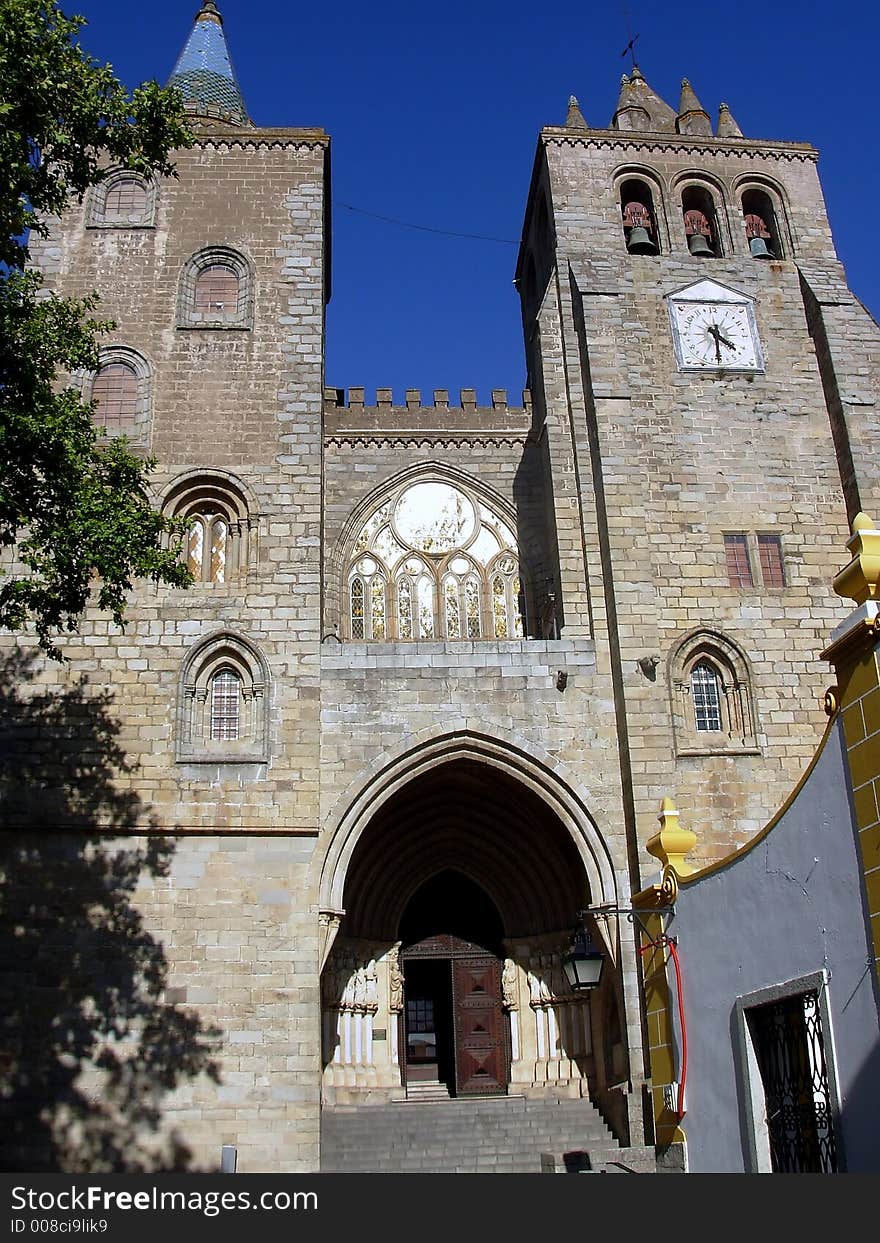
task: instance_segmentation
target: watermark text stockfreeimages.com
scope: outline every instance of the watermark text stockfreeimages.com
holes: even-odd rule
[[[11,1188],[11,1205],[13,1212],[22,1211],[71,1215],[85,1212],[94,1213],[117,1211],[170,1211],[195,1212],[207,1217],[215,1217],[224,1212],[253,1210],[274,1211],[317,1211],[318,1199],[316,1192],[264,1191],[252,1196],[248,1191],[171,1191],[154,1187],[138,1191],[110,1190],[100,1185],[91,1184],[81,1187],[74,1185],[55,1192],[21,1185]],[[21,1232],[21,1227],[14,1227],[13,1232]],[[49,1229],[42,1232],[56,1232]]]

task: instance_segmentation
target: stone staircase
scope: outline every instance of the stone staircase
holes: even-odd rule
[[[586,1164],[577,1154],[588,1153],[590,1169],[597,1172],[655,1172],[654,1148],[621,1148],[592,1103],[582,1099],[538,1099],[510,1096],[506,1097],[408,1101],[356,1106],[325,1106],[321,1117],[321,1172],[521,1173],[560,1172]]]

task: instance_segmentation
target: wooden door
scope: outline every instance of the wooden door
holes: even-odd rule
[[[507,1089],[507,1064],[502,1006],[501,979],[501,964],[494,955],[455,957],[452,962],[456,1085],[456,1093],[460,1096],[504,1093]]]

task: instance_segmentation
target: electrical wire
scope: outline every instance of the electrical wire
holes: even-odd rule
[[[334,198],[333,205],[351,212],[385,222],[396,226],[443,236],[469,240],[476,240],[511,245],[519,245],[519,240],[509,239],[486,235],[481,235],[451,231],[405,221],[365,210]]]

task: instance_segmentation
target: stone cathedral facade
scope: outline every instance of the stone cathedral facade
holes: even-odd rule
[[[789,794],[813,754],[825,723],[823,646],[845,610],[829,586],[856,511],[880,512],[875,403],[880,333],[848,286],[834,249],[811,145],[745,137],[724,104],[715,127],[686,82],[676,111],[633,70],[608,125],[587,123],[573,99],[565,123],[540,132],[517,265],[528,379],[523,395],[378,390],[326,387],[323,312],[330,293],[329,137],[321,130],[255,127],[248,117],[214,4],[204,4],[172,77],[186,98],[197,140],[177,157],[178,179],[154,184],[117,169],[33,251],[49,288],[74,297],[96,289],[116,326],[85,388],[108,435],[124,434],[156,458],[155,505],[187,521],[191,590],[137,586],[124,634],[95,613],[65,645],[70,666],[39,662],[22,694],[104,696],[117,727],[113,789],[126,795],[125,812],[72,813],[47,799],[73,758],[61,747],[9,803],[9,823],[27,836],[50,826],[69,844],[79,834],[146,852],[152,834],[174,841],[166,869],[139,884],[132,901],[168,963],[163,1001],[214,1029],[216,1073],[183,1079],[166,1096],[145,1146],[183,1145],[195,1167],[213,1168],[221,1143],[236,1146],[240,1171],[319,1169],[321,1114],[413,1097],[510,1095],[591,1102],[621,1144],[653,1143],[651,1045],[633,926],[620,913],[659,870],[649,850],[662,797],[674,796],[707,864],[748,841]],[[560,963],[582,909],[607,962],[598,990],[573,993]]]

